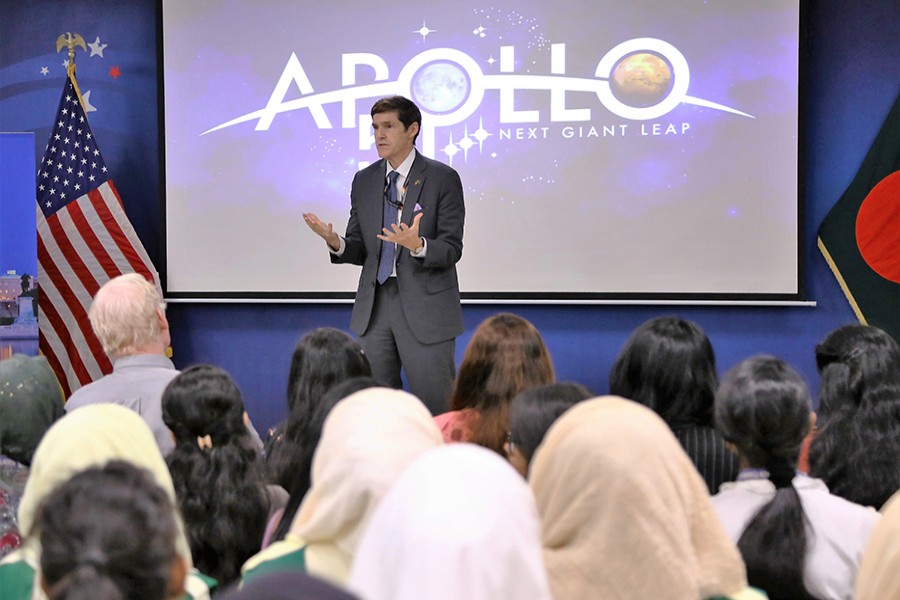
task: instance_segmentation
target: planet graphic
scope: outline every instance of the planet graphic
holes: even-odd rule
[[[435,62],[427,65],[414,74],[411,84],[413,98],[422,110],[435,114],[440,114],[454,110],[463,104],[469,92],[469,82],[466,72],[458,65],[447,62]]]
[[[672,71],[668,62],[658,55],[647,52],[639,52],[627,56],[620,60],[614,69],[611,82],[611,88],[614,95],[620,102],[633,107],[645,107],[655,105],[664,99],[672,89]]]

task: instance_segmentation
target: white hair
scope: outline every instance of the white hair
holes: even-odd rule
[[[132,354],[141,350],[158,339],[161,331],[157,311],[166,309],[158,288],[141,275],[133,272],[115,278],[103,285],[95,296],[88,315],[92,327],[107,354],[111,356],[118,356]]]

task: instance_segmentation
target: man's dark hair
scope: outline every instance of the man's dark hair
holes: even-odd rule
[[[398,119],[407,130],[414,123],[418,124],[418,130],[413,140],[414,145],[421,129],[422,117],[419,108],[410,100],[402,96],[391,96],[377,100],[370,111],[373,118],[376,114],[397,111]]]

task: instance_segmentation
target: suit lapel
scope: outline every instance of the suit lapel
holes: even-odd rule
[[[360,215],[360,223],[362,227],[371,228],[368,234],[374,236],[382,233],[383,221],[383,211],[385,176],[385,171],[384,160],[380,159],[371,173],[371,177],[367,179],[363,193],[367,201],[360,203],[360,210],[366,210],[366,217],[364,220]],[[381,244],[379,240],[375,240],[379,248]]]
[[[425,159],[417,152],[416,157],[407,177],[406,184],[406,193],[401,218],[402,222],[411,225],[415,208],[419,203],[420,194],[425,181],[427,166]]]

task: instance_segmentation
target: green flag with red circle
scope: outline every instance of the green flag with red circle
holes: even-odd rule
[[[818,246],[840,284],[861,323],[880,327],[900,342],[900,94],[897,99],[853,181],[824,219],[819,229]]]

